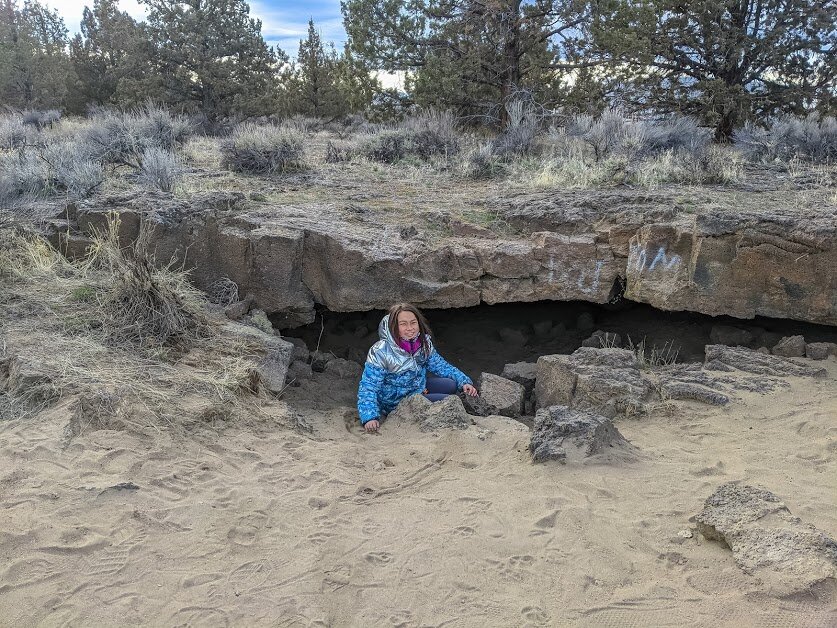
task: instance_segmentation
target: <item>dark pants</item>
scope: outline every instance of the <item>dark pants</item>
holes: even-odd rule
[[[450,395],[457,393],[457,385],[454,379],[448,378],[428,377],[426,383],[426,393],[423,395],[432,402],[440,401]]]

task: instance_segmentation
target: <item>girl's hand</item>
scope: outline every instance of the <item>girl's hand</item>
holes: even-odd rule
[[[470,396],[475,397],[479,394],[477,390],[473,385],[469,384],[465,384],[462,389],[464,393]]]
[[[378,420],[371,420],[364,424],[364,427],[367,433],[375,433],[379,431],[380,424]]]

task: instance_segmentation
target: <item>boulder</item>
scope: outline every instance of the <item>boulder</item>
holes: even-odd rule
[[[310,365],[304,361],[294,360],[289,367],[286,378],[288,382],[298,382],[312,378],[313,373]]]
[[[528,362],[507,363],[502,370],[501,377],[511,380],[522,385],[528,394],[534,390],[537,373],[537,364]]]
[[[359,380],[363,369],[361,365],[356,362],[339,358],[333,358],[325,364],[323,372],[328,375],[342,379],[355,379]]]
[[[337,358],[332,352],[325,352],[316,350],[311,352],[310,353],[310,362],[314,372],[323,372],[328,362]]]
[[[479,395],[488,406],[493,409],[490,413],[514,418],[522,415],[524,411],[525,390],[522,385],[509,379],[489,373],[481,373],[478,384]]]
[[[823,532],[793,516],[785,504],[774,494],[769,491],[744,484],[730,482],[720,486],[706,499],[703,510],[695,517],[698,530],[707,540],[719,541],[731,550],[738,566],[746,572],[761,579],[773,594],[781,596],[801,595],[816,597],[824,592],[823,587],[830,589],[829,593],[837,593],[837,543]]]
[[[724,345],[705,345],[705,369],[728,371],[735,369],[751,373],[781,377],[786,376],[823,377],[828,373],[824,368],[809,366],[795,361],[791,359],[763,353],[742,347],[728,347]]]
[[[294,345],[293,354],[293,359],[305,362],[310,362],[310,353],[305,341],[300,338],[285,336],[282,338]]]
[[[544,408],[555,405],[565,405],[576,409],[592,411],[611,418],[619,413],[632,414],[642,410],[644,402],[650,399],[653,393],[653,388],[650,382],[642,377],[634,352],[622,349],[599,349],[582,347],[570,355],[554,355],[542,356],[538,359],[535,392],[537,408]]]
[[[611,419],[592,413],[572,410],[565,406],[552,406],[538,410],[535,416],[534,425],[529,446],[534,462],[542,462],[552,460],[577,462],[594,455],[605,453],[614,447],[628,452],[632,447],[613,425]]]
[[[387,416],[386,423],[397,423],[401,422],[419,425],[421,431],[433,431],[439,429],[465,429],[472,424],[472,419],[467,414],[460,398],[455,395],[449,396],[438,402],[432,402],[421,395],[413,395],[402,400],[393,412]]]
[[[737,327],[725,325],[713,325],[710,332],[710,339],[713,344],[720,344],[732,346],[745,345],[749,345],[754,339],[754,334],[747,330]]]
[[[784,337],[773,347],[772,352],[775,355],[783,357],[802,357],[805,355],[806,343],[804,337],[800,335],[794,335],[796,336]]]
[[[622,340],[620,335],[614,332],[606,332],[599,330],[597,330],[588,338],[582,341],[582,347],[605,348],[620,348],[622,345]]]
[[[284,388],[287,374],[291,361],[294,348],[292,344],[277,336],[268,334],[255,327],[232,322],[227,322],[222,329],[227,333],[253,343],[258,346],[262,357],[255,363],[254,370],[258,377],[258,382],[268,391],[275,394],[280,393]]]
[[[232,303],[226,306],[224,310],[225,315],[231,320],[238,321],[249,312],[254,300],[253,295],[249,294],[243,300]]]
[[[837,344],[826,342],[816,342],[812,343],[806,343],[805,352],[806,357],[815,360],[825,360],[830,355],[837,355]]]

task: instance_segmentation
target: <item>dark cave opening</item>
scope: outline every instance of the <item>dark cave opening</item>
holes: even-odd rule
[[[742,344],[751,348],[772,347],[784,336],[803,335],[807,342],[837,342],[837,328],[792,320],[761,317],[745,320],[725,316],[715,317],[692,312],[670,312],[622,299],[617,305],[600,305],[579,301],[548,301],[475,306],[470,308],[422,309],[432,328],[436,347],[443,356],[475,379],[483,372],[499,374],[507,363],[523,361],[534,362],[540,355],[572,353],[597,330],[619,333],[623,345],[645,343],[646,347],[666,348],[677,353],[677,362],[703,362],[705,344],[713,344],[713,331],[730,335],[729,327],[744,331],[734,344]],[[361,312],[335,312],[320,308],[314,322],[306,326],[281,330],[282,335],[303,339],[311,351],[316,349],[363,364],[369,347],[378,339],[378,325],[385,312],[380,310]]]

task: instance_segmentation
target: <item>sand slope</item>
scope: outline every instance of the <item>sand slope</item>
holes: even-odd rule
[[[309,409],[305,416],[315,428],[313,436],[284,430],[234,428],[220,434],[206,429],[183,437],[155,431],[141,434],[99,430],[65,441],[66,404],[30,420],[0,423],[0,624],[10,626],[140,625],[405,626],[502,626],[573,625],[604,626],[837,626],[837,599],[778,600],[736,566],[730,552],[697,536],[681,537],[705,499],[721,482],[740,479],[767,488],[783,498],[792,512],[837,538],[837,362],[830,360],[827,380],[788,379],[789,388],[766,395],[744,394],[723,409],[679,401],[650,416],[618,422],[619,430],[643,453],[637,462],[615,465],[532,465],[527,450],[528,428],[511,420],[483,419],[467,431],[425,434],[412,427],[385,425],[381,436],[362,435],[347,409]],[[288,412],[281,401],[271,411]]]

